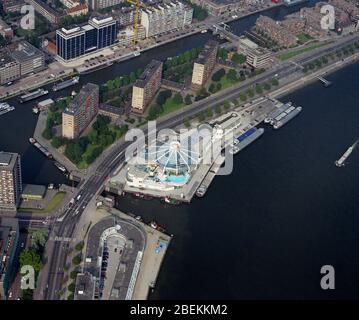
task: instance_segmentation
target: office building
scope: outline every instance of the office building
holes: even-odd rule
[[[1,53],[0,51],[0,85],[7,84],[5,83],[11,82],[20,78],[20,64],[12,58],[10,54],[6,51],[2,51]]]
[[[246,56],[246,63],[252,67],[255,68],[264,68],[270,63],[271,57],[272,55],[270,51],[258,46],[257,44],[247,38],[243,37],[242,36],[239,40],[238,47],[238,52]]]
[[[86,54],[114,44],[117,40],[118,26],[118,22],[111,17],[104,18],[94,18],[89,20],[88,24],[80,27],[75,27],[70,29],[62,28],[56,31],[56,37],[57,55],[64,60],[68,60],[75,59]]]
[[[14,274],[14,261],[19,235],[19,224],[17,219],[13,218],[6,218],[0,216],[0,300],[4,300],[8,298],[10,283],[12,278]]]
[[[126,1],[124,0],[90,0],[88,1],[90,6],[93,10],[97,10],[113,6],[120,4]]]
[[[17,208],[20,203],[20,198],[22,191],[21,163],[20,159],[20,155],[14,153],[0,152],[0,212],[16,212]]]
[[[198,86],[202,86],[206,83],[210,76],[216,64],[216,61],[218,49],[218,42],[211,40],[207,42],[207,43],[197,59],[194,64],[192,78],[192,84]]]
[[[152,60],[140,77],[141,78],[137,79],[133,86],[132,105],[132,111],[140,114],[144,113],[146,109],[158,91],[161,84],[163,63],[156,60]]]
[[[161,4],[148,8],[141,10],[141,24],[145,27],[146,31],[146,37],[150,37],[154,36],[170,31],[183,28],[187,25],[189,25],[192,23],[193,13],[193,8],[180,2],[169,2]]]
[[[87,83],[81,90],[69,106],[65,110],[62,114],[62,136],[66,138],[73,139],[79,137],[96,116],[98,112],[99,100],[99,87],[96,85],[91,83]]]

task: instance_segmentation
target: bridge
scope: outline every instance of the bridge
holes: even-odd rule
[[[220,37],[220,38],[228,40],[228,41],[237,43],[240,37],[232,33],[230,27],[226,24],[222,22],[221,23],[210,26],[209,29],[212,30],[213,34],[215,35],[219,35]]]

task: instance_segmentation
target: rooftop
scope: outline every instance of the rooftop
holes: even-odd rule
[[[0,167],[2,170],[5,166],[5,169],[12,169],[15,164],[17,158],[17,154],[14,153],[0,152]]]
[[[213,40],[209,40],[204,47],[204,48],[195,62],[203,64],[206,63],[209,57],[212,53],[218,46],[218,42]]]
[[[82,87],[81,91],[77,94],[71,104],[67,109],[66,107],[65,113],[74,113],[86,100],[95,90],[99,90],[99,88],[96,84],[88,83],[86,85]]]
[[[18,229],[18,220],[14,218],[8,218],[0,217],[0,278],[6,271],[7,264],[9,263],[9,258],[11,255],[13,247],[15,243],[15,239]]]
[[[147,66],[146,68],[140,77],[135,83],[134,86],[143,88],[148,82],[152,77],[155,72],[162,66],[162,62],[161,62],[157,60],[152,60]]]
[[[11,54],[13,58],[21,62],[21,61],[25,61],[29,59],[31,59],[35,56],[40,56],[44,54],[38,49],[29,43],[25,41],[20,41],[11,46],[12,52]]]
[[[23,188],[23,190],[22,194],[26,196],[26,195],[35,196],[39,196],[43,197],[46,192],[46,187],[42,185],[25,184]]]

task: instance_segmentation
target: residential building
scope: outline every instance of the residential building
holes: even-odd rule
[[[20,203],[20,198],[22,189],[21,163],[19,154],[4,152],[0,152],[0,213],[4,211],[7,212],[14,211],[16,212],[17,208]]]
[[[24,0],[4,0],[2,1],[3,5],[3,8],[4,12],[8,14],[9,13],[15,13],[20,11],[22,6],[24,5]]]
[[[73,139],[79,137],[96,116],[98,112],[99,100],[99,87],[96,85],[91,83],[87,83],[75,97],[70,106],[66,108],[62,115],[62,136],[66,138]]]
[[[88,4],[86,3],[82,4],[79,4],[73,7],[65,9],[65,13],[70,16],[74,17],[82,15],[86,15],[87,14],[89,10],[88,8]]]
[[[65,16],[63,13],[57,11],[53,8],[51,7],[45,2],[41,0],[25,0],[26,3],[30,4],[34,7],[35,11],[47,19],[50,23],[54,24],[58,24],[60,22],[61,18]]]
[[[118,22],[120,27],[125,26],[133,25],[134,23],[135,13],[135,9],[132,7],[124,7],[120,9],[115,11],[112,15]]]
[[[271,61],[270,62],[271,58],[272,55],[270,51],[258,46],[257,44],[247,38],[243,37],[242,36],[239,40],[238,48],[238,52],[246,56],[246,63],[252,67],[255,68],[265,68]]]
[[[80,3],[80,1],[76,0],[58,0],[67,8],[72,8],[78,6]]]
[[[17,218],[8,218],[0,216],[0,300],[4,300],[8,298],[10,283],[15,271],[14,264],[16,252],[17,245],[19,237],[19,224]]]
[[[238,0],[194,0],[193,2],[207,10],[209,14],[215,16],[219,16],[223,14],[226,14],[232,11],[236,11],[244,7],[244,1]]]
[[[193,8],[180,2],[168,2],[144,9],[141,12],[141,24],[145,27],[146,31],[146,37],[150,37],[154,36],[170,31],[183,28],[187,25],[189,25],[192,23],[193,13]]]
[[[216,64],[216,61],[218,49],[218,42],[211,40],[207,42],[207,43],[197,59],[194,64],[193,72],[192,77],[192,84],[198,86],[202,86],[206,83],[210,76]]]
[[[134,39],[134,26],[128,26],[125,28],[120,30],[120,31],[118,34],[118,44],[122,46],[130,46]],[[137,40],[141,40],[145,39],[146,35],[145,28],[141,25],[138,27]]]
[[[17,61],[13,59],[9,53],[5,51],[1,51],[3,52],[0,52],[0,85],[7,84],[5,83],[11,82],[20,78],[21,77],[20,70],[20,65]]]
[[[14,43],[7,47],[11,50],[11,55],[14,59],[16,61],[20,64],[20,73],[22,77],[31,73],[35,73],[45,69],[46,67],[45,60],[45,56],[43,52],[26,41],[22,41]]]
[[[64,60],[68,60],[75,59],[85,54],[93,52],[100,49],[114,44],[117,40],[118,26],[118,22],[111,17],[100,18],[96,17],[89,20],[88,24],[80,27],[75,27],[70,29],[62,28],[56,31],[56,39],[57,55]]]
[[[156,60],[152,60],[140,77],[141,78],[137,79],[133,86],[132,103],[132,111],[140,114],[144,113],[146,109],[160,88],[162,76],[163,63]]]
[[[90,5],[90,6],[93,10],[97,10],[113,6],[120,4],[126,1],[124,0],[90,0],[88,1]]]
[[[283,47],[290,47],[296,44],[297,42],[297,37],[291,33],[286,30],[281,24],[281,23],[274,20],[269,17],[260,15],[256,22],[256,27],[264,32],[280,46]]]
[[[0,18],[0,35],[5,38],[11,40],[13,38],[14,34],[14,33],[11,27],[4,21]]]

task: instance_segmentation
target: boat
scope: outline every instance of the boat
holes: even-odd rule
[[[203,30],[201,32],[202,34],[207,33],[207,29]]]
[[[29,142],[35,146],[38,150],[44,154],[47,158],[52,159],[53,159],[53,155],[45,148],[38,142],[33,138],[29,138]]]
[[[305,2],[310,1],[308,0],[283,0],[284,5],[287,7],[298,5]]]
[[[275,110],[269,114],[267,116],[264,120],[265,123],[270,123],[277,117],[282,113],[289,109],[291,106],[292,108],[292,104],[293,103],[289,102],[285,104],[283,104]]]
[[[342,156],[339,160],[335,161],[335,165],[338,167],[342,167],[345,166],[345,162],[349,156],[350,156],[353,151],[355,147],[356,143],[353,144],[355,145],[350,146]]]
[[[133,53],[134,57],[137,57],[141,55],[141,52],[137,51],[136,51],[134,52]]]
[[[234,146],[229,149],[229,153],[233,155],[237,154],[240,150],[241,149],[237,146]]]
[[[251,128],[244,133],[242,134],[238,137],[239,143],[235,146],[233,148],[233,153],[231,154],[236,154],[252,143],[252,142],[256,140],[264,133],[264,129],[262,128],[256,129],[258,128],[254,127],[252,128]],[[228,151],[231,152],[231,150]]]
[[[166,203],[174,205],[177,205],[181,203],[179,200],[173,199],[167,196],[164,198],[163,197],[163,201]]]
[[[34,114],[38,114],[40,111],[38,107],[34,107],[33,106],[32,111]]]
[[[82,71],[79,71],[80,74],[87,74],[103,69],[113,65],[113,61],[109,61],[104,64],[101,64],[96,66],[92,68],[88,68]]]
[[[79,76],[76,76],[72,78],[56,84],[52,87],[52,90],[55,91],[55,92],[66,88],[79,83]]]
[[[153,220],[152,220],[150,224],[150,226],[154,229],[158,230],[159,227],[157,223]]]
[[[29,141],[32,145],[33,144],[37,142],[36,139],[35,139],[31,137],[30,136]]]
[[[197,189],[196,194],[197,197],[203,197],[205,194],[207,190],[207,187],[203,185],[199,185],[201,186]]]
[[[302,107],[297,107],[291,112],[285,116],[280,120],[275,122],[273,126],[274,129],[278,129],[280,128],[296,116],[302,111]]]
[[[2,115],[12,111],[15,110],[15,107],[11,106],[6,102],[2,102],[4,103],[0,103],[0,115]]]
[[[68,172],[67,171],[67,170],[64,166],[57,162],[54,163],[54,164],[58,169],[64,173]]]
[[[21,96],[19,100],[21,102],[19,103],[23,103],[37,98],[44,95],[48,94],[48,91],[41,88],[31,92],[27,93]]]

